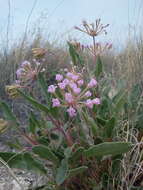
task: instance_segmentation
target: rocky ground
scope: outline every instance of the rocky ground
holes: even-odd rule
[[[33,172],[22,171],[24,170],[13,169],[12,171],[14,174],[16,178],[23,187],[23,189],[21,188],[17,182],[12,176],[6,167],[4,167],[0,162],[0,190],[25,190],[32,189],[37,186],[40,186],[46,183],[47,179],[48,178],[32,173]],[[2,140],[4,139],[0,137],[0,151],[10,151],[9,147],[4,144]]]

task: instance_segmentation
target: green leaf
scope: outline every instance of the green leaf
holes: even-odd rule
[[[40,162],[35,159],[33,159],[33,157],[28,153],[21,154],[15,153],[4,152],[0,152],[0,157],[12,168],[24,169],[34,171],[39,172],[43,174],[46,174],[46,171],[44,167]]]
[[[19,145],[19,144],[8,142],[7,145],[11,148],[17,149],[18,150],[22,150],[22,146]]]
[[[57,169],[56,180],[57,185],[61,185],[65,180],[67,178],[68,172],[68,163],[67,159],[63,159],[61,162],[61,164],[59,168]]]
[[[78,161],[81,157],[85,149],[82,147],[81,147],[77,148],[77,149],[71,156],[69,161],[72,163],[74,163]]]
[[[69,170],[68,178],[75,177],[75,176],[84,172],[89,168],[86,166],[83,166]]]
[[[41,171],[44,175],[45,174],[47,173],[43,165],[35,159],[28,153],[24,153],[23,158],[23,160],[26,162],[27,166],[28,171],[29,170],[33,170],[39,172],[37,171]]]
[[[108,121],[107,122],[105,128],[105,137],[106,135],[109,139],[110,138],[112,137],[114,126],[115,128],[116,121],[115,117],[113,117]]]
[[[102,62],[100,56],[97,57],[97,58],[95,71],[95,75],[98,79],[101,74],[102,74],[103,68]]]
[[[72,147],[69,147],[64,150],[64,154],[67,159],[71,156],[72,151]]]
[[[46,99],[47,104],[49,104],[50,95],[47,90],[48,87],[43,75],[43,73],[39,73],[38,77],[38,81],[41,88]]]
[[[15,124],[18,125],[17,119],[16,118],[12,112],[10,108],[5,102],[1,101],[0,102],[0,106],[4,113],[5,117],[5,119],[11,121]]]
[[[27,95],[22,92],[23,91],[18,90],[18,91],[20,94],[22,96],[30,103],[36,108],[41,111],[46,112],[44,113],[49,113],[50,109],[49,111],[48,107],[38,102],[37,101],[36,99],[32,98],[32,97]]]
[[[68,147],[64,150],[64,154],[67,159],[68,159],[72,156],[73,150],[74,149],[78,146],[77,145],[76,143],[74,144],[70,147]]]
[[[98,128],[96,123],[93,118],[88,115],[84,112],[82,113],[85,120],[87,124],[87,126],[88,124],[90,129],[91,127],[91,131],[94,137],[96,137],[98,134]]]
[[[94,137],[97,137],[98,135],[98,130],[99,130],[97,125],[95,121],[94,122],[94,118],[93,120],[90,116],[88,119],[88,121],[90,126],[88,127],[91,127],[91,130]]]
[[[96,118],[98,124],[104,126],[106,126],[106,122],[108,122],[106,120],[98,116]]]
[[[29,131],[34,134],[35,134],[36,130],[36,128],[41,128],[41,124],[40,123],[37,119],[33,112],[30,113],[29,124]]]
[[[41,146],[37,146],[33,147],[32,151],[36,154],[40,156],[38,157],[42,157],[41,158],[49,160],[53,162],[57,165],[59,164],[59,160],[53,152],[47,147],[46,146],[40,145]]]
[[[50,141],[49,141],[48,137],[40,136],[42,137],[40,137],[37,139],[40,144],[47,146],[49,146]]]
[[[96,157],[100,157],[108,155],[113,155],[111,156],[122,154],[128,152],[131,148],[132,147],[131,143],[127,142],[106,142],[104,143],[103,143],[96,145],[91,146],[89,149],[84,151],[84,154],[86,157],[90,157],[94,156]]]

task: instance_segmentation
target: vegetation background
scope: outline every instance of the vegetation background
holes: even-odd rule
[[[61,6],[64,6],[64,1],[57,2],[56,6],[52,9],[47,17],[43,16],[45,13],[42,14],[35,19],[33,19],[34,12],[38,1],[33,1],[31,9],[27,15],[27,19],[24,20],[25,24],[22,31],[18,34],[16,33],[17,38],[10,38],[16,32],[12,26],[12,4],[14,1],[7,0],[7,17],[4,31],[1,36],[0,41],[0,99],[6,101],[10,106],[14,112],[21,120],[24,126],[28,113],[29,115],[29,105],[22,101],[20,111],[19,110],[19,102],[10,99],[5,90],[5,86],[13,83],[16,79],[15,72],[23,60],[32,60],[32,48],[43,48],[49,51],[44,60],[46,64],[46,79],[48,84],[51,84],[54,79],[55,73],[61,69],[68,66],[70,61],[70,57],[68,53],[68,48],[65,42],[76,37],[87,44],[88,40],[81,35],[77,35],[73,32],[73,28],[63,30],[61,22],[57,24],[58,29],[50,29],[44,25],[49,25],[53,22],[48,23],[48,19],[50,19]],[[135,102],[135,112],[138,113],[138,108],[142,107],[143,103],[142,97],[143,93],[143,36],[142,29],[139,24],[142,19],[143,6],[142,1],[136,0],[136,17],[130,17],[130,1],[125,0],[129,7],[126,7],[127,14],[126,15],[128,22],[125,30],[120,23],[120,31],[115,31],[110,33],[112,29],[112,24],[110,27],[109,34],[112,38],[107,36],[107,40],[111,40],[113,46],[111,50],[102,55],[102,59],[105,71],[110,82],[112,90],[111,97],[122,88],[126,89],[129,93],[133,91],[137,92],[140,88],[140,95],[138,96],[134,95],[131,101]],[[140,151],[138,147],[136,150],[136,158],[135,156],[127,162],[132,153],[128,154],[123,161],[122,166],[124,168],[124,172],[120,174],[120,179],[124,179],[130,172],[128,168],[133,165],[138,165],[142,168],[140,161]],[[140,127],[140,138],[138,139],[134,131],[131,130],[127,131],[125,141],[129,140],[129,136],[133,136],[133,141],[139,143],[143,135],[142,116],[140,117],[141,124],[137,125]],[[134,118],[129,117],[131,124],[138,120],[138,115],[136,114]],[[138,170],[135,170],[134,178],[138,177]],[[87,57],[88,61],[91,62],[91,57]],[[0,141],[3,141],[5,137],[0,139]],[[95,21],[94,14],[93,12],[92,14]],[[71,21],[72,26],[75,24]],[[112,40],[117,37],[116,41]],[[9,131],[8,134],[13,135]],[[100,16],[102,20],[102,14]],[[129,22],[133,19],[133,22]],[[130,135],[127,135],[129,131]]]

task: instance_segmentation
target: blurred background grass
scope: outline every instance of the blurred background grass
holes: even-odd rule
[[[67,45],[60,44],[58,40],[56,41],[52,41],[45,38],[40,31],[35,31],[35,34],[32,30],[28,35],[28,38],[23,37],[14,43],[8,50],[4,46],[0,50],[0,95],[3,99],[6,96],[5,91],[5,85],[12,84],[15,80],[15,73],[18,66],[22,61],[27,60],[32,60],[32,48],[43,48],[47,49],[49,53],[45,58],[46,72],[47,79],[52,78],[55,72],[62,68],[66,67],[70,64],[70,60],[68,52]],[[126,40],[125,46],[119,51],[116,50],[116,47],[114,47],[110,50],[102,55],[103,63],[105,67],[105,71],[110,75],[115,85],[117,81],[121,80],[126,83],[128,88],[130,88],[134,85],[138,83],[142,85],[143,81],[143,35],[141,34],[136,38],[131,38]],[[90,57],[87,58],[91,61]]]

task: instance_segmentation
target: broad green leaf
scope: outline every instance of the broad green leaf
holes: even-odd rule
[[[131,148],[132,147],[131,143],[127,142],[106,142],[104,143],[103,143],[96,145],[91,146],[89,149],[84,151],[84,154],[86,157],[90,157],[94,156],[96,157],[100,157],[108,155],[113,155],[111,156],[122,154],[128,152]]]
[[[69,161],[72,163],[77,162],[81,157],[85,149],[82,147],[78,147],[80,148],[76,148],[78,149],[74,152],[72,154]]]
[[[46,174],[46,171],[43,165],[29,154],[29,153],[20,154],[16,153],[2,152],[0,152],[0,157],[12,168],[24,169],[38,172],[45,174]]]
[[[40,144],[47,146],[49,146],[50,141],[49,141],[48,137],[43,136],[41,137],[40,137],[37,139]]]
[[[12,112],[10,108],[5,102],[1,101],[0,102],[0,106],[5,116],[5,119],[11,121],[15,124],[18,125],[17,119],[16,118]]]
[[[73,149],[75,149],[78,145],[76,143],[74,144],[70,147],[68,147],[64,150],[64,154],[67,159],[71,158],[71,157],[73,154]]]
[[[34,134],[35,134],[36,130],[36,128],[41,128],[41,124],[40,123],[37,119],[33,112],[31,112],[29,120],[29,131]]]
[[[38,172],[39,171],[40,171],[45,174],[47,173],[43,165],[34,158],[28,153],[24,153],[23,158],[23,160],[26,162],[27,166],[28,171],[29,170],[33,170]]]
[[[75,177],[75,176],[84,172],[89,168],[86,166],[82,166],[80,167],[69,170],[68,177],[68,178]]]
[[[64,150],[64,154],[67,159],[71,156],[72,151],[72,147],[69,147]]]
[[[56,177],[56,181],[57,185],[61,185],[65,180],[67,178],[68,172],[68,163],[67,159],[63,159],[61,162],[61,164],[59,168],[57,170]]]
[[[36,108],[41,111],[46,112],[44,113],[49,113],[50,109],[49,111],[48,107],[38,102],[37,101],[37,100],[32,97],[25,94],[21,91],[19,91],[20,95],[24,97],[24,98]]]
[[[36,154],[40,156],[38,157],[42,157],[41,158],[49,160],[53,162],[57,165],[59,164],[59,160],[56,156],[50,149],[51,148],[45,147],[47,146],[39,145],[41,146],[37,146],[33,147],[32,151]]]

